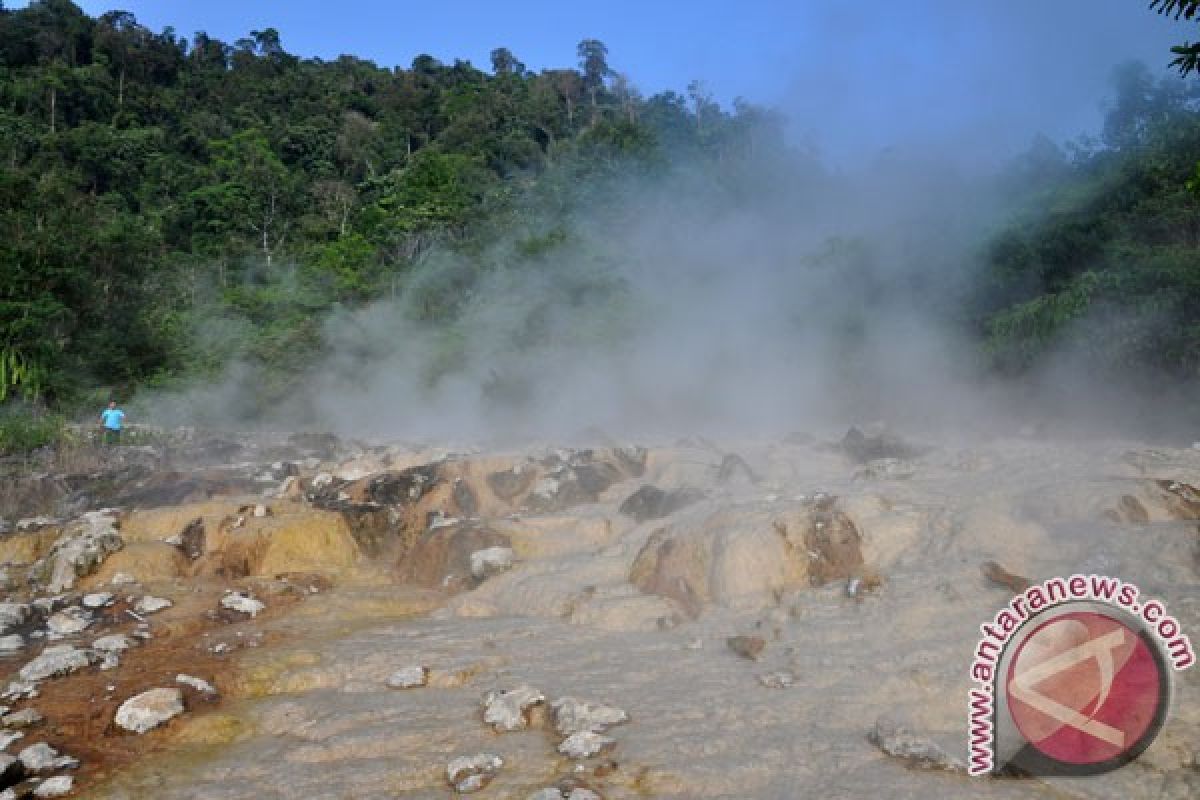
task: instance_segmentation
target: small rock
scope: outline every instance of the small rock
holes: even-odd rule
[[[938,745],[927,738],[917,735],[907,726],[886,717],[880,717],[877,721],[875,727],[868,736],[868,740],[888,755],[901,759],[916,768],[944,770],[955,772],[965,771],[965,766],[962,761],[949,755]]]
[[[552,787],[541,789],[527,796],[526,800],[564,800],[564,795],[560,789]]]
[[[556,729],[561,735],[566,736],[581,732],[601,733],[610,727],[626,722],[629,718],[624,710],[614,707],[602,705],[593,705],[582,702],[572,697],[563,697],[552,704]]]
[[[109,583],[113,586],[127,585],[137,583],[137,579],[131,574],[123,572],[117,572],[112,577]]]
[[[778,671],[759,676],[759,681],[765,688],[782,689],[790,688],[795,683],[795,677],[790,671]]]
[[[200,678],[185,674],[178,674],[175,679],[177,683],[188,686],[202,693],[212,695],[218,694],[216,688],[208,682]]]
[[[582,787],[573,788],[567,796],[567,800],[603,800],[601,795],[589,789]]]
[[[237,592],[233,592],[224,596],[220,603],[223,608],[237,612],[255,616],[265,608],[265,604],[258,600],[243,594]]]
[[[88,654],[70,645],[49,646],[37,657],[22,667],[19,673],[21,680],[28,682],[39,681],[51,677],[64,675],[87,666],[89,662]]]
[[[740,635],[727,639],[727,644],[730,650],[742,657],[751,660],[758,660],[766,646],[766,642],[764,638],[760,636],[750,636]]]
[[[104,636],[95,640],[92,645],[93,649],[105,653],[119,653],[128,649],[132,646],[132,642],[126,635],[117,633]]]
[[[82,606],[88,609],[99,609],[111,605],[114,600],[114,595],[110,592],[98,592],[85,595],[82,599]]]
[[[269,509],[264,504],[256,504],[253,510],[253,516],[257,518],[263,518],[269,515]]]
[[[0,720],[6,727],[13,728],[24,728],[33,726],[41,722],[44,718],[40,712],[33,708],[27,708],[19,711],[6,714]]]
[[[472,575],[479,580],[487,577],[512,568],[514,556],[514,552],[511,548],[496,546],[473,552],[470,556],[470,567]]]
[[[1032,584],[1027,578],[1010,572],[996,561],[985,561],[980,568],[981,572],[988,581],[1000,587],[1006,588],[1016,594],[1024,592]]]
[[[17,757],[27,772],[34,773],[66,768],[68,769],[80,766],[78,760],[70,756],[62,755],[56,750],[45,742],[40,742],[27,747],[20,752]]]
[[[10,630],[22,624],[29,618],[30,612],[30,606],[26,604],[5,602],[0,604],[0,633],[6,633]]]
[[[582,731],[570,735],[557,747],[558,752],[573,759],[580,760],[592,757],[614,747],[616,743],[611,737],[589,731]]]
[[[395,671],[387,680],[387,687],[395,689],[403,689],[423,687],[428,683],[429,669],[423,666],[410,666]]]
[[[90,613],[80,607],[72,607],[56,613],[49,617],[46,623],[46,627],[49,633],[53,637],[59,638],[76,634],[82,631],[92,624],[93,619]]]
[[[498,732],[521,730],[529,726],[529,710],[545,701],[544,694],[528,686],[521,686],[507,691],[491,691],[486,694],[484,700],[484,722]]]
[[[73,778],[70,776],[54,776],[43,782],[34,789],[33,796],[40,798],[49,798],[60,797],[69,794],[73,788]]]
[[[19,634],[12,634],[4,636],[0,636],[0,653],[12,653],[21,650],[25,645],[25,639]]]
[[[115,723],[122,728],[140,734],[144,733],[179,715],[184,711],[182,690],[175,688],[156,688],[137,695],[125,701],[118,709],[115,716]]]
[[[469,793],[479,791],[490,783],[504,763],[502,758],[493,754],[482,753],[472,756],[460,756],[449,762],[446,771],[447,781],[458,793]]]
[[[140,614],[151,614],[172,607],[173,603],[168,599],[147,595],[140,598],[133,609]]]
[[[17,731],[4,730],[0,732],[0,750],[5,750],[14,742],[19,740],[24,737],[24,733]]]
[[[702,638],[696,638],[685,645],[685,649],[694,651],[703,649],[704,644]]]

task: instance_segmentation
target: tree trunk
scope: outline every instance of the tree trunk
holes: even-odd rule
[[[123,101],[125,77],[125,68],[122,67],[119,75],[118,94],[118,108],[119,110],[123,108]]]
[[[50,133],[52,134],[56,132],[56,103],[57,91],[56,87],[51,86],[50,93]]]

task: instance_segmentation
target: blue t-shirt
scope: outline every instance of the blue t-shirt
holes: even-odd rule
[[[111,430],[121,430],[123,421],[125,416],[124,412],[118,409],[106,409],[101,413],[102,421],[105,427]]]

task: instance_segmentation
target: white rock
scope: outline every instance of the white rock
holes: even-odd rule
[[[78,760],[70,756],[62,755],[56,750],[45,742],[40,742],[27,747],[20,752],[17,757],[28,772],[42,772],[56,769],[73,768],[79,765]]]
[[[12,634],[4,636],[0,636],[0,653],[12,653],[21,650],[25,645],[25,639],[19,634]]]
[[[573,759],[584,759],[589,758],[615,746],[616,742],[610,737],[590,731],[583,731],[569,735],[557,748],[558,752]]]
[[[80,607],[72,607],[56,613],[49,617],[46,623],[47,630],[52,637],[58,638],[77,634],[91,625],[93,619],[90,613]]]
[[[446,773],[447,779],[451,786],[459,793],[468,793],[478,791],[484,788],[495,776],[504,763],[503,759],[494,754],[482,753],[472,756],[461,756],[454,759],[447,764]]]
[[[33,791],[34,796],[40,798],[49,798],[60,797],[69,794],[73,788],[73,777],[69,776],[54,776],[41,783]]]
[[[0,720],[7,728],[22,728],[29,727],[43,721],[43,715],[34,708],[27,708],[19,711],[6,714]]]
[[[564,795],[559,789],[552,787],[541,789],[528,796],[525,800],[564,800]]]
[[[98,592],[85,595],[82,599],[82,604],[85,608],[92,609],[98,609],[111,605],[114,599],[114,595],[110,592]]]
[[[131,574],[123,572],[117,572],[112,577],[109,583],[114,586],[128,585],[130,584],[137,583],[137,579]]]
[[[46,582],[50,592],[59,592],[73,587],[77,578],[91,573],[110,554],[123,548],[123,540],[116,528],[118,512],[112,509],[87,512],[70,525],[66,533],[56,541],[46,559],[49,577]]]
[[[325,472],[316,474],[311,482],[311,487],[317,489],[329,485],[333,482],[334,478],[332,474]]]
[[[120,727],[136,733],[142,734],[184,712],[182,690],[175,688],[157,688],[142,693],[126,700],[117,710],[114,721]]]
[[[0,604],[0,633],[6,633],[10,630],[22,624],[29,619],[30,607],[26,604],[5,602]]]
[[[514,553],[511,548],[495,546],[470,553],[470,566],[472,575],[479,580],[494,574],[510,569],[513,565]]]
[[[395,671],[387,680],[387,687],[395,689],[404,689],[422,687],[428,683],[429,669],[423,666],[410,666]]]
[[[132,646],[132,642],[126,635],[117,633],[104,636],[95,640],[92,645],[93,649],[101,652],[110,653],[118,653],[128,649]]]
[[[49,646],[38,656],[22,667],[19,673],[21,679],[28,682],[38,681],[48,678],[67,674],[87,666],[90,662],[87,653],[70,645]]]
[[[584,732],[601,733],[610,727],[628,721],[628,715],[621,709],[609,706],[588,704],[568,696],[559,699],[552,704],[554,712],[556,729],[561,735],[568,736],[575,733]]]
[[[582,787],[577,787],[571,791],[566,800],[602,800],[601,796],[597,793],[589,789]]]
[[[177,683],[185,685],[195,689],[205,694],[217,695],[217,690],[212,684],[200,678],[185,674],[178,674],[175,679]]]
[[[137,602],[134,609],[138,614],[152,614],[170,607],[174,604],[168,599],[147,595],[140,598]]]
[[[248,614],[253,617],[265,608],[265,604],[258,600],[240,593],[235,592],[225,595],[222,599],[220,603],[222,607],[236,612]]]
[[[257,518],[262,518],[268,516],[268,509],[265,505],[261,504],[256,504],[253,510],[253,516]]]
[[[791,672],[785,671],[779,671],[758,676],[760,684],[767,688],[780,689],[790,688],[795,683],[795,677]]]
[[[19,731],[4,730],[0,732],[0,750],[5,750],[14,742],[19,740],[24,737],[25,734]]]
[[[527,710],[545,701],[544,695],[531,687],[524,685],[508,691],[489,691],[484,698],[484,722],[498,732],[521,730],[528,726]]]

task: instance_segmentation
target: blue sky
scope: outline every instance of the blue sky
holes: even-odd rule
[[[94,15],[115,7],[134,12],[142,23],[156,30],[170,25],[187,37],[199,29],[230,42],[256,28],[276,27],[290,53],[329,58],[348,52],[388,65],[408,65],[414,56],[426,52],[446,62],[463,57],[486,69],[491,48],[506,45],[533,70],[575,63],[574,45],[582,38],[597,38],[609,45],[611,66],[627,74],[646,94],[672,87],[681,91],[694,78],[701,79],[722,102],[740,96],[787,112],[796,136],[814,141],[823,152],[838,160],[895,147],[960,152],[972,158],[1018,150],[1040,130],[1061,141],[1098,126],[1110,68],[1122,59],[1139,58],[1164,73],[1170,44],[1200,36],[1200,26],[1171,21],[1147,11],[1145,0],[1039,0],[907,0],[891,3],[852,3],[847,0],[637,2],[567,3],[560,1],[414,3],[391,0],[239,0],[87,0],[79,5]]]

